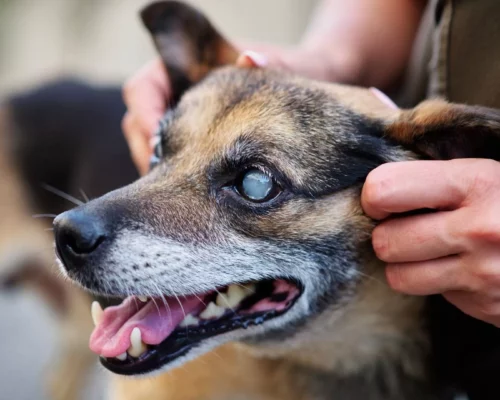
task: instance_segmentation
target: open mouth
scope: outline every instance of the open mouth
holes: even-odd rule
[[[92,316],[96,327],[91,335],[90,344],[91,350],[100,356],[101,363],[112,372],[124,375],[144,374],[156,370],[182,356],[205,339],[227,332],[260,324],[283,314],[291,308],[302,292],[302,285],[297,281],[286,279],[273,279],[243,284],[232,284],[204,294],[185,296],[158,298],[131,296],[125,299],[120,305],[107,308],[103,311],[98,302],[92,304]]]

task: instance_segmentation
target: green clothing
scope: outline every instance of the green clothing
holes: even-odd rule
[[[453,102],[488,106],[500,109],[500,0],[431,0],[424,15],[416,40],[402,95],[399,100],[405,106],[412,106],[425,98],[442,97]]]

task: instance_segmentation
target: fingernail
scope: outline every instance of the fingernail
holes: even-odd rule
[[[369,90],[382,102],[392,109],[398,109],[398,106],[384,93],[378,89],[372,86]]]
[[[254,66],[260,67],[264,67],[268,65],[268,58],[262,54],[251,50],[247,50],[242,53],[242,56],[246,57],[251,60],[251,62],[256,65]]]

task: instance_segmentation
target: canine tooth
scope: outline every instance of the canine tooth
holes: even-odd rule
[[[117,359],[121,361],[125,361],[127,358],[127,353],[125,352],[115,357],[117,358]]]
[[[204,311],[199,315],[201,319],[205,319],[218,318],[222,316],[225,312],[227,308],[220,307],[215,304],[216,303],[210,302]]]
[[[248,296],[255,293],[256,291],[256,285],[253,283],[248,283],[250,284],[243,285],[243,287],[245,291],[247,296]]]
[[[220,307],[230,307],[229,304],[228,296],[227,295],[223,293],[219,293],[216,298],[216,305]]]
[[[98,301],[94,301],[91,306],[91,314],[93,322],[95,326],[99,325],[102,320],[104,313],[103,309]]]
[[[148,300],[149,299],[145,296],[137,296],[137,297],[141,302],[146,303]]]
[[[227,290],[227,294],[223,294],[221,293],[217,296],[216,300],[216,304],[221,307],[233,308],[240,304],[241,301],[248,295],[245,289],[235,284],[229,286]]]
[[[188,314],[180,324],[179,326],[181,327],[185,327],[189,326],[198,325],[200,319],[190,314]]]
[[[140,329],[141,328],[136,327],[132,330],[130,338],[131,344],[127,352],[131,356],[136,358],[143,354],[147,349],[147,347],[142,341],[142,335]]]

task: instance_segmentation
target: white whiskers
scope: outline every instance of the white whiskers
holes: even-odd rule
[[[80,195],[81,195],[85,202],[86,203],[88,203],[90,201],[89,198],[82,188],[79,189]]]
[[[32,215],[32,218],[52,218],[52,219],[58,216],[56,215],[58,214],[36,214]]]
[[[50,185],[46,184],[42,184],[41,186],[46,190],[70,202],[78,206],[84,205],[85,203],[75,197],[56,188]]]

